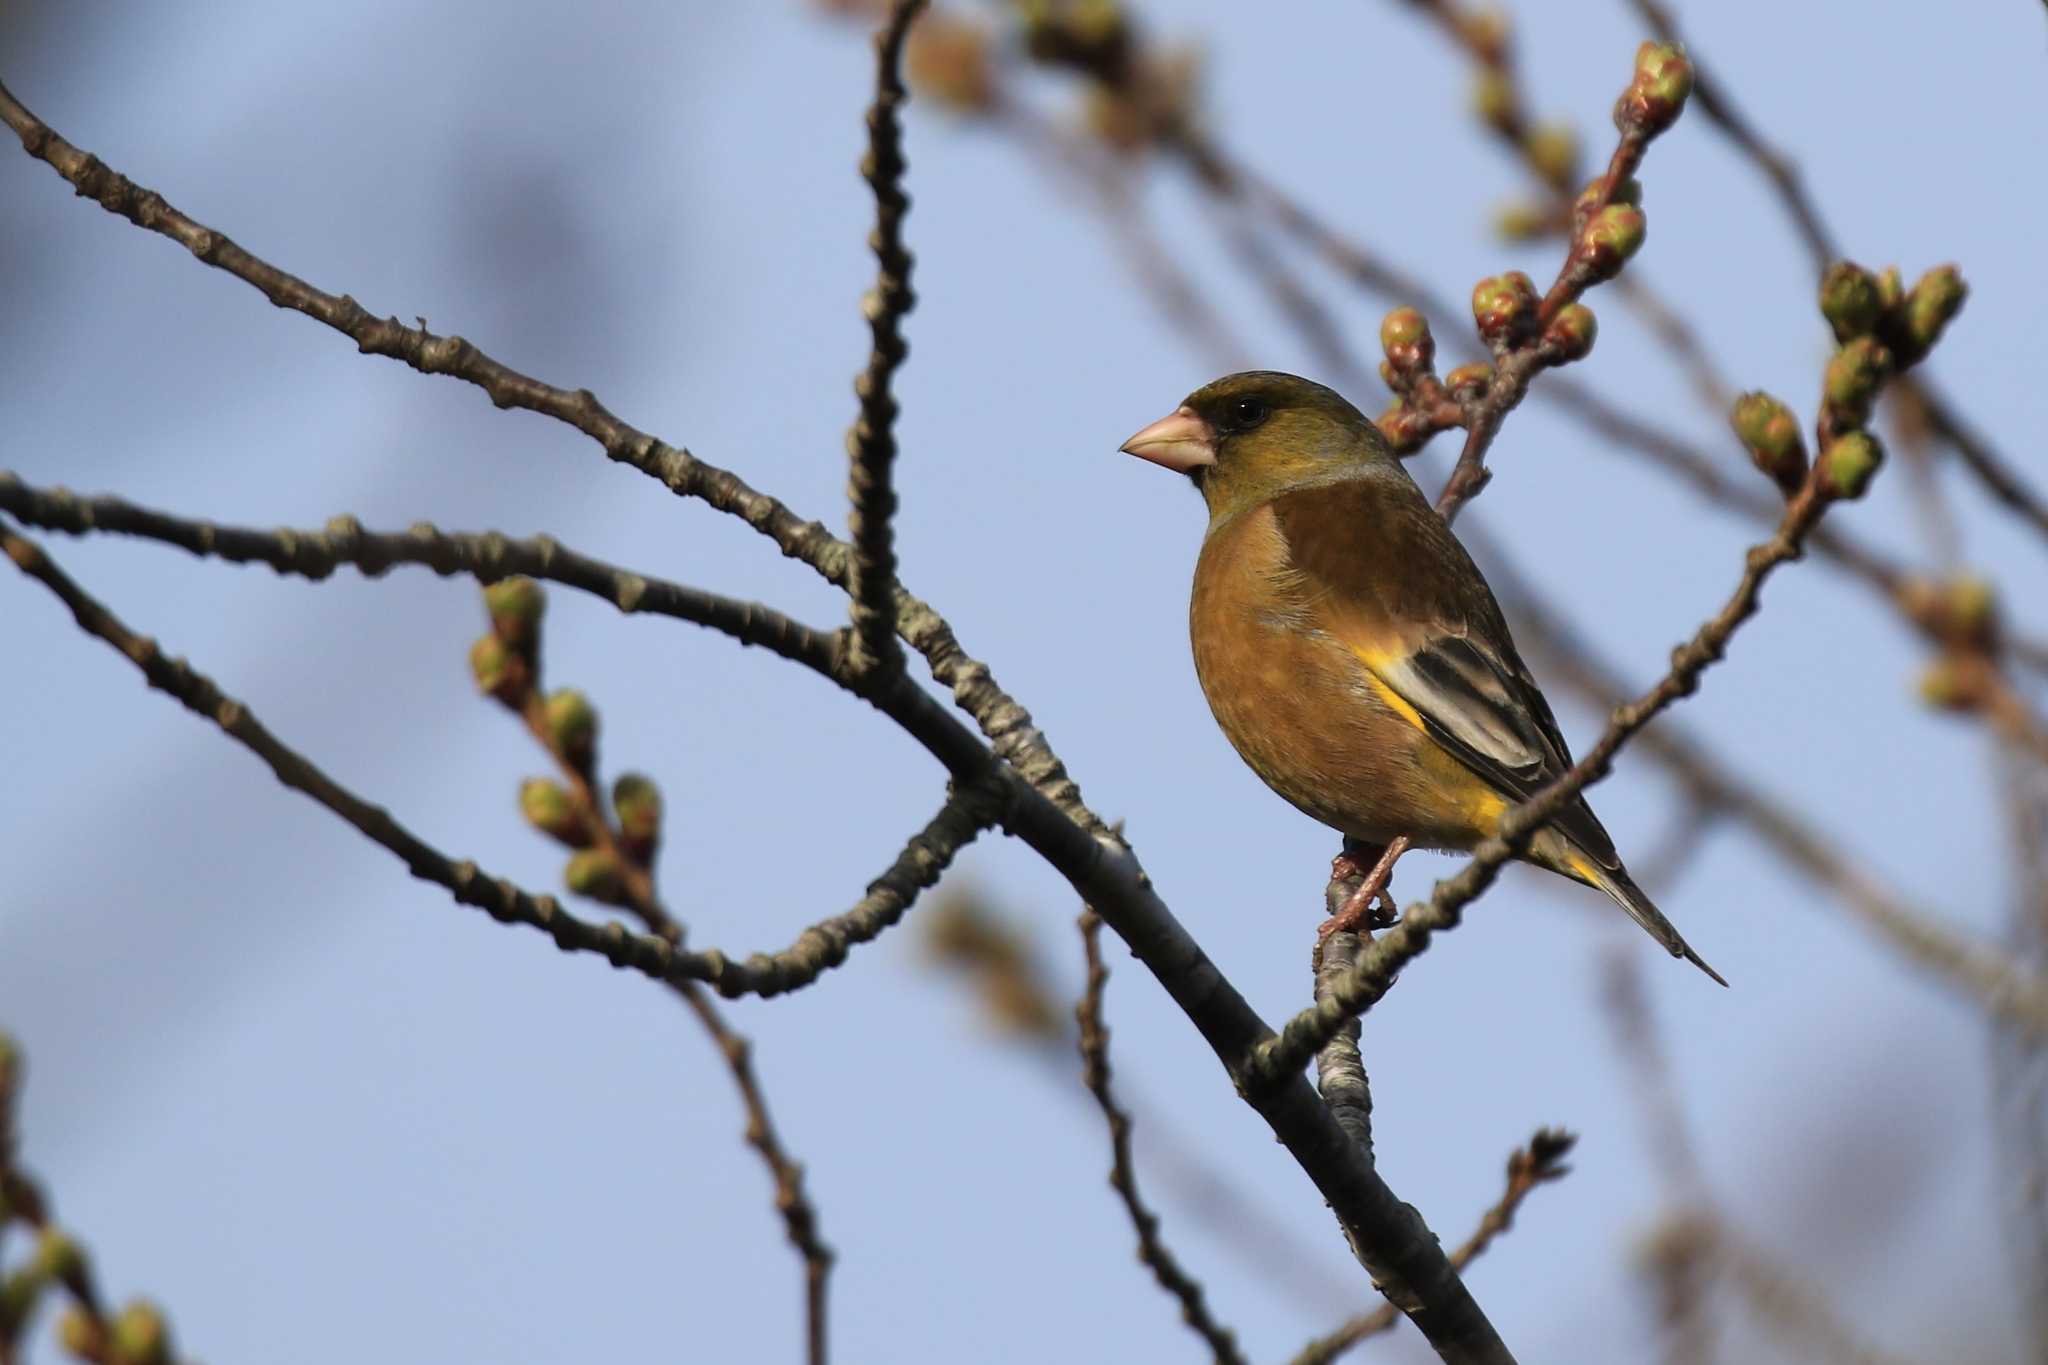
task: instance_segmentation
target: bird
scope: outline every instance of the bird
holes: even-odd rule
[[[1174,412],[1136,432],[1120,450],[1185,475],[1200,493],[1210,514],[1191,586],[1190,634],[1198,680],[1218,725],[1243,760],[1278,796],[1353,842],[1383,848],[1405,839],[1420,847],[1467,852],[1495,832],[1505,812],[1572,768],[1571,753],[1482,573],[1372,422],[1337,391],[1278,370],[1230,374],[1192,392]],[[1724,987],[1727,981],[1698,955],[1631,877],[1589,804],[1580,796],[1535,833],[1518,859],[1604,892],[1674,956],[1687,959]]]

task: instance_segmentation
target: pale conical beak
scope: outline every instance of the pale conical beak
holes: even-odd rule
[[[1215,437],[1208,423],[1188,407],[1182,406],[1173,413],[1143,428],[1119,447],[1122,451],[1184,474],[1216,462]]]

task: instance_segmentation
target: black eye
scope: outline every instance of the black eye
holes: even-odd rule
[[[1247,430],[1263,422],[1268,414],[1267,404],[1257,398],[1241,398],[1231,401],[1228,409],[1231,427],[1238,430]]]

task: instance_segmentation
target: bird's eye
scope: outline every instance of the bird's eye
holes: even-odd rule
[[[1230,403],[1230,414],[1232,425],[1240,430],[1248,429],[1261,423],[1268,416],[1268,409],[1265,403],[1255,398],[1240,398]]]

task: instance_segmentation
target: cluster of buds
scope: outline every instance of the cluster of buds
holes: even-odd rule
[[[1384,317],[1379,335],[1385,356],[1379,371],[1395,398],[1375,423],[1398,455],[1418,452],[1433,434],[1457,424],[1463,414],[1434,372],[1435,344],[1426,319],[1418,309],[1404,306],[1394,309]]]
[[[1853,262],[1841,261],[1831,266],[1824,277],[1820,295],[1821,310],[1839,342],[1845,344],[1871,337],[1886,346],[1901,370],[1924,358],[1962,307],[1968,291],[1955,265],[1943,265],[1926,272],[1908,292],[1895,265],[1876,275]]]
[[[1647,141],[1668,129],[1677,119],[1693,89],[1695,76],[1692,64],[1680,46],[1672,43],[1644,42],[1637,52],[1633,78],[1613,109],[1616,128],[1625,136]]]
[[[907,33],[903,58],[905,76],[910,88],[923,98],[962,115],[986,114],[1000,104],[1000,88],[987,27],[936,7],[920,16]]]
[[[81,1361],[108,1362],[112,1365],[169,1365],[174,1359],[169,1327],[160,1309],[147,1301],[137,1300],[127,1303],[111,1322],[81,1306],[72,1306],[59,1320],[57,1331],[59,1343],[69,1353]]]
[[[484,590],[485,607],[490,620],[490,632],[476,641],[470,652],[471,671],[480,690],[515,711],[523,710],[539,679],[539,648],[546,603],[544,591],[532,579],[514,576],[489,585]]]

